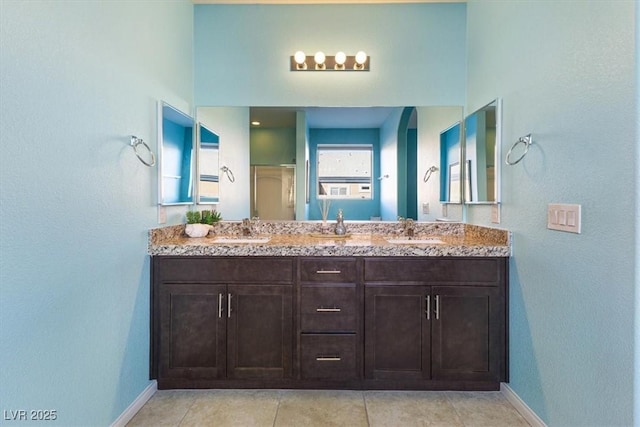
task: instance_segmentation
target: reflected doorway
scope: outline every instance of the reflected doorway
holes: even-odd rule
[[[252,216],[265,220],[295,220],[295,165],[282,165],[278,166],[251,166],[251,183],[250,187],[251,197],[251,208]]]

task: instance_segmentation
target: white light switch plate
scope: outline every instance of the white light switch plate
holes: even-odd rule
[[[581,205],[577,204],[548,204],[547,221],[547,228],[549,229],[574,233],[581,234]]]
[[[495,204],[491,206],[491,222],[496,224],[500,224],[501,220],[500,204]]]
[[[166,211],[166,207],[161,205],[158,205],[158,223],[161,224],[165,224],[167,220]]]

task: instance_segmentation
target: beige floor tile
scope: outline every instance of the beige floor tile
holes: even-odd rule
[[[524,427],[529,425],[500,392],[446,392],[447,397],[454,407],[465,426],[470,427]]]
[[[464,427],[454,408],[443,392],[427,391],[369,391],[365,393],[366,408],[370,427],[455,427]]]
[[[195,400],[195,396],[192,391],[182,390],[159,390],[152,397],[142,408],[127,425],[127,427],[177,427],[184,417]]]
[[[347,391],[322,391],[302,390],[300,391],[287,391],[282,393],[275,424],[276,427],[288,427],[321,426],[325,427],[342,426],[355,427],[368,425],[363,395],[361,392]]]
[[[181,423],[179,427],[196,427],[200,426],[231,427],[239,426],[246,427],[273,427],[281,392],[276,390],[209,390],[198,394],[193,404]]]

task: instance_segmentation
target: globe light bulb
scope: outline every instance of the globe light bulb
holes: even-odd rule
[[[366,62],[367,58],[367,56],[365,52],[364,51],[360,51],[356,53],[355,59],[356,63],[361,66]]]
[[[319,51],[315,54],[314,59],[316,63],[316,64],[320,65],[324,64],[325,60],[325,54],[321,51]]]
[[[306,57],[305,53],[302,51],[296,51],[294,55],[294,59],[297,64],[300,65],[304,64]]]
[[[346,60],[346,55],[344,52],[340,51],[336,53],[335,58],[335,62],[336,64],[341,66],[345,64]]]

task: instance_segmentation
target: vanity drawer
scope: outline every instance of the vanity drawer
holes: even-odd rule
[[[479,258],[470,258],[434,259],[424,258],[411,259],[401,258],[365,258],[364,263],[364,281],[369,282],[470,282],[495,283],[500,280],[504,261],[498,258]]]
[[[344,380],[357,378],[357,365],[356,361],[357,345],[355,334],[338,335],[322,334],[303,334],[301,337],[301,377],[304,379],[329,379]]]
[[[300,294],[301,331],[317,332],[336,331],[356,331],[358,322],[359,307],[355,284],[343,285],[309,285],[301,287]]]
[[[302,282],[355,282],[357,277],[356,268],[356,261],[352,258],[302,258],[300,261],[300,278]]]
[[[155,280],[166,282],[182,282],[237,283],[293,283],[294,277],[294,259],[283,257],[202,257],[186,256],[182,257],[162,256],[153,257],[154,274]]]

